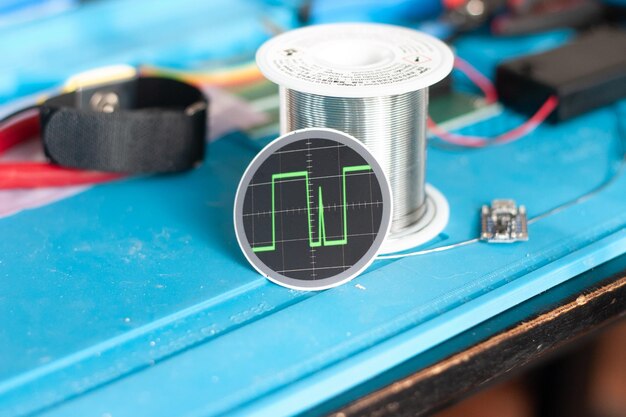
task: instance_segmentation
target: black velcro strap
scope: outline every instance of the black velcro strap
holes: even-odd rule
[[[40,107],[42,138],[46,154],[53,163],[67,167],[92,170],[129,173],[177,172],[190,169],[202,161],[204,155],[208,101],[202,93],[193,86],[172,79],[144,77],[76,91],[49,99]],[[104,111],[97,111],[98,99],[111,96],[110,107]]]

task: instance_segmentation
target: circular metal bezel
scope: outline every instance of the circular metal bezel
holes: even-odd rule
[[[237,189],[234,207],[234,224],[237,240],[246,258],[257,271],[271,281],[282,286],[299,290],[321,290],[335,287],[351,280],[368,267],[374,260],[385,240],[391,225],[392,202],[391,189],[387,178],[377,160],[363,144],[348,134],[333,129],[319,128],[310,128],[290,132],[276,139],[266,146],[251,162],[244,173]],[[381,222],[378,233],[369,249],[354,265],[334,276],[318,280],[303,280],[291,278],[277,272],[267,266],[257,257],[248,241],[243,224],[243,209],[246,192],[251,180],[267,158],[283,147],[295,142],[309,139],[326,139],[335,141],[348,146],[355,151],[371,166],[380,186],[383,202],[383,208]]]

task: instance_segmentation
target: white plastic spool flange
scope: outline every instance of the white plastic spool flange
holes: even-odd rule
[[[273,38],[261,46],[256,55],[257,63],[262,73],[270,80],[282,87],[306,93],[327,96],[352,98],[396,95],[427,88],[445,78],[452,70],[454,59],[452,52],[446,44],[431,36],[411,29],[388,25],[367,23],[339,23],[306,27],[284,33]],[[407,250],[428,242],[438,235],[446,226],[449,216],[449,208],[446,198],[435,188],[426,183],[426,212],[419,221],[398,233],[389,235],[381,249],[384,254]],[[281,108],[281,132],[285,134],[284,113],[285,109]]]

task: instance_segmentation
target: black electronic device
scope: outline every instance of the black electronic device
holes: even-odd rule
[[[507,106],[528,115],[533,115],[549,97],[554,96],[558,99],[558,105],[547,120],[554,122],[566,120],[616,101],[626,96],[626,31],[615,28],[604,28],[586,33],[570,43],[552,50],[503,62],[497,67],[496,78],[496,86],[500,100]]]

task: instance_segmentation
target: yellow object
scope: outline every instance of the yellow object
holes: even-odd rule
[[[65,93],[78,90],[78,89],[98,85],[102,85],[121,81],[134,78],[138,76],[138,72],[136,68],[128,65],[113,65],[85,71],[72,76],[66,81],[61,90]]]

